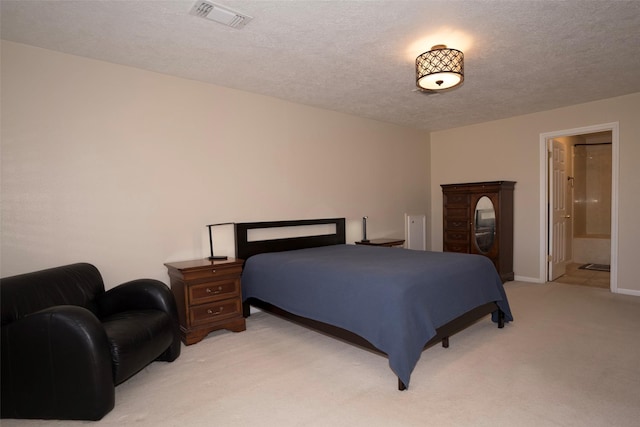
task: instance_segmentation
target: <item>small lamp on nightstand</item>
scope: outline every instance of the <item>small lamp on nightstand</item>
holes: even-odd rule
[[[361,241],[362,242],[366,243],[370,241],[367,238],[367,228],[366,230],[367,224],[367,216],[364,216],[362,219],[363,223],[362,224],[363,237]]]
[[[209,260],[226,260],[229,258],[226,256],[214,256],[213,246],[212,231],[212,227],[217,226],[225,225],[234,224],[233,222],[229,222],[225,223],[221,223],[211,224],[207,225],[209,232],[210,253]]]

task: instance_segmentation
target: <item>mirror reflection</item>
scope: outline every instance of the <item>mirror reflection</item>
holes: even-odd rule
[[[474,222],[475,236],[477,246],[480,251],[484,252],[488,252],[493,245],[495,236],[495,212],[493,204],[489,197],[483,195],[478,201],[475,208]]]

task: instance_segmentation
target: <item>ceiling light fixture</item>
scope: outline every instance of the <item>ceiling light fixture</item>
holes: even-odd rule
[[[461,84],[464,79],[464,53],[458,50],[448,48],[444,45],[435,45],[428,51],[420,55],[416,59],[416,84],[420,90],[431,92],[444,90],[453,88]]]

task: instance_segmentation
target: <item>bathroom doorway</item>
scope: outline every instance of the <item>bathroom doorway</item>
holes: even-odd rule
[[[547,134],[540,140],[544,145],[546,161],[545,176],[546,199],[545,204],[545,226],[546,246],[545,280],[605,288],[616,291],[615,271],[617,231],[617,124],[606,125]]]

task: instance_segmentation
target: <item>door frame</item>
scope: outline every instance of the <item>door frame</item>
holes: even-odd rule
[[[548,141],[550,139],[608,131],[612,132],[612,183],[611,206],[611,255],[610,288],[611,292],[617,293],[618,247],[618,186],[619,164],[619,122],[612,122],[578,128],[555,131],[540,134],[540,176],[540,258],[539,276],[542,283],[546,283],[548,279],[548,265],[549,245],[548,238],[549,234],[548,205],[549,196]]]

